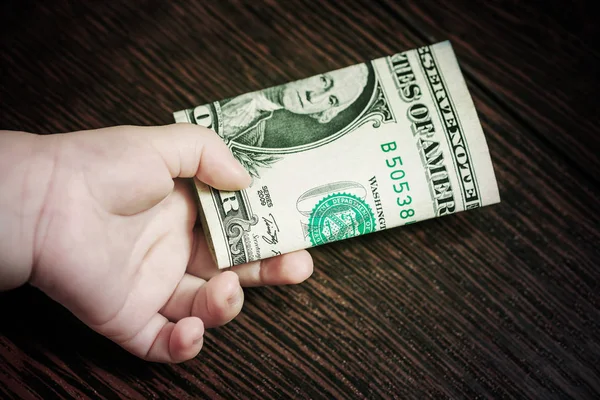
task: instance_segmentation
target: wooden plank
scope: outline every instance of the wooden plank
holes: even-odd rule
[[[597,155],[600,151],[600,136],[598,132],[600,117],[596,110],[595,94],[600,84],[597,71],[600,66],[600,53],[596,41],[600,34],[600,27],[590,20],[587,2],[572,2],[567,6],[562,2],[493,2],[487,1],[415,2],[404,8],[394,1],[386,1],[385,13],[402,19],[421,39],[431,41],[450,39],[461,56],[463,70],[484,89],[535,135],[580,169],[592,182],[599,183],[600,163]]]

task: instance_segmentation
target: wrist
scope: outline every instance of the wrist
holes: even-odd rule
[[[5,131],[0,133],[0,290],[10,290],[28,282],[35,266],[37,242],[42,235],[40,224],[44,218],[45,204],[51,187],[56,161],[58,136],[43,136],[20,132]]]

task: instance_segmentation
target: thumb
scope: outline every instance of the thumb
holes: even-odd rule
[[[225,143],[214,131],[201,126],[189,124],[178,123],[159,127],[143,128],[145,137],[162,157],[166,164],[173,178],[189,178],[196,177],[201,181],[217,189],[230,191],[243,189],[250,185],[251,181],[250,175],[234,157]]]

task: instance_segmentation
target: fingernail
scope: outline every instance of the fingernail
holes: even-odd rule
[[[246,186],[250,186],[250,185],[252,182],[252,177],[248,171],[242,167],[240,165],[241,170],[240,172],[240,176],[243,177],[244,181],[246,182]]]
[[[239,160],[236,159],[236,169],[235,173],[241,178],[245,181],[246,181],[248,186],[252,182],[252,178],[250,174],[244,167]]]
[[[243,293],[241,288],[239,288],[237,292],[228,298],[228,303],[230,306],[234,306],[240,303],[242,300]]]
[[[200,335],[197,339],[193,341],[193,345],[196,345],[202,343],[203,339],[203,335]]]

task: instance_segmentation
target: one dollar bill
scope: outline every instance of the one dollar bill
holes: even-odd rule
[[[263,90],[249,93],[174,113],[176,122],[198,124],[212,129],[227,143],[233,154],[253,176],[251,188],[236,192],[222,192],[196,181],[204,230],[219,268],[223,268],[475,208],[500,202],[499,193],[486,141],[474,106],[450,43],[442,42]]]

